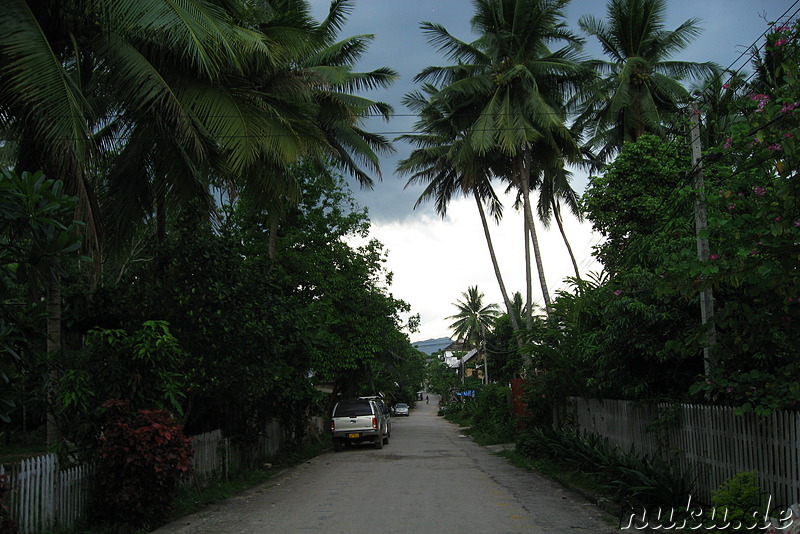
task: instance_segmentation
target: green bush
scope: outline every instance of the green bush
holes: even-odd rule
[[[439,413],[444,415],[450,421],[460,425],[470,427],[469,431],[479,443],[484,444],[501,443],[514,441],[516,432],[516,420],[513,414],[511,404],[511,392],[510,388],[494,384],[475,387],[476,394],[474,398],[467,397],[460,401],[447,404],[445,411],[440,407]]]
[[[123,523],[138,527],[151,527],[159,524],[168,518],[181,479],[189,474],[192,466],[190,439],[185,436],[172,416],[164,411],[132,410],[126,401],[110,400],[102,405],[106,410],[105,430],[100,443],[91,513],[93,521]]]
[[[712,502],[715,508],[715,522],[721,524],[727,521],[733,531],[747,529],[754,524],[753,513],[760,511],[764,500],[762,491],[759,485],[756,471],[738,473],[721,484],[717,489],[712,492]]]

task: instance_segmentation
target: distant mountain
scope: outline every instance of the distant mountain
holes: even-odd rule
[[[442,337],[444,338],[431,339],[420,341],[414,341],[411,343],[413,347],[429,356],[435,352],[442,350],[454,342],[448,337]]]

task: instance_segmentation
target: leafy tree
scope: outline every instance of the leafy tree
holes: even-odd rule
[[[79,333],[96,326],[107,329],[131,328],[131,323],[157,318],[168,322],[185,355],[178,369],[188,384],[184,406],[186,431],[193,433],[219,428],[247,443],[255,443],[267,420],[278,417],[289,429],[292,439],[302,440],[308,415],[319,411],[326,400],[316,387],[333,384],[338,391],[354,394],[374,393],[379,386],[410,390],[416,364],[398,316],[408,307],[388,294],[389,275],[383,269],[384,254],[380,243],[370,242],[358,248],[348,243],[366,235],[368,224],[364,211],[356,208],[340,177],[315,172],[309,164],[292,170],[305,193],[299,206],[288,212],[276,244],[279,253],[273,261],[269,256],[269,215],[243,198],[227,215],[219,228],[213,228],[201,210],[187,210],[169,233],[166,245],[171,261],[157,283],[147,262],[130,265],[118,284],[103,287],[84,308],[76,310],[74,326]]]
[[[428,361],[426,369],[426,380],[428,388],[431,392],[438,394],[444,404],[448,403],[453,390],[460,384],[458,377],[444,362],[439,359],[438,354],[434,354],[435,357]]]
[[[677,277],[680,270],[688,274],[680,288],[690,294],[710,285],[715,293],[716,345],[712,348],[715,364],[710,376],[703,376],[694,387],[695,392],[709,395],[714,401],[734,404],[742,410],[768,414],[772,410],[796,407],[800,399],[798,384],[800,369],[795,356],[800,308],[797,298],[799,283],[796,267],[799,256],[800,216],[797,187],[798,173],[798,152],[795,140],[800,132],[797,54],[800,23],[776,25],[766,38],[766,53],[759,59],[757,89],[739,100],[745,120],[735,124],[727,140],[708,157],[728,169],[708,192],[710,259],[707,263],[696,260],[676,265],[672,275]]]
[[[46,337],[43,325],[47,314],[42,300],[52,278],[61,276],[71,263],[81,258],[79,254],[80,242],[73,219],[76,199],[65,194],[63,182],[45,178],[42,172],[18,174],[4,168],[0,173],[0,301],[0,381],[4,385],[0,400],[0,418],[7,423],[17,400],[26,400],[25,392],[21,392],[21,398],[15,399],[9,394],[14,390],[8,387],[11,375],[22,381],[25,372],[44,352]]]
[[[606,238],[597,250],[597,256],[609,273],[618,273],[630,264],[644,264],[650,266],[664,253],[652,247],[651,238],[656,238],[666,230],[679,231],[681,223],[676,221],[676,216],[685,221],[691,221],[690,204],[682,193],[688,183],[689,155],[685,148],[675,143],[665,141],[647,133],[634,143],[627,143],[615,160],[602,174],[590,177],[588,186],[580,202],[594,230]]]

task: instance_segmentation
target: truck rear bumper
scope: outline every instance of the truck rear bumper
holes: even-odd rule
[[[338,431],[334,431],[332,434],[333,439],[342,439],[354,441],[373,439],[381,435],[379,431],[375,429],[368,430],[358,430]]]

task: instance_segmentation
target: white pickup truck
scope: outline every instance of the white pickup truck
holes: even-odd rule
[[[332,436],[333,447],[335,451],[340,451],[344,445],[368,441],[372,441],[375,448],[381,449],[384,444],[388,444],[391,433],[391,424],[389,414],[383,402],[371,399],[355,399],[338,402],[333,409],[330,425]]]

